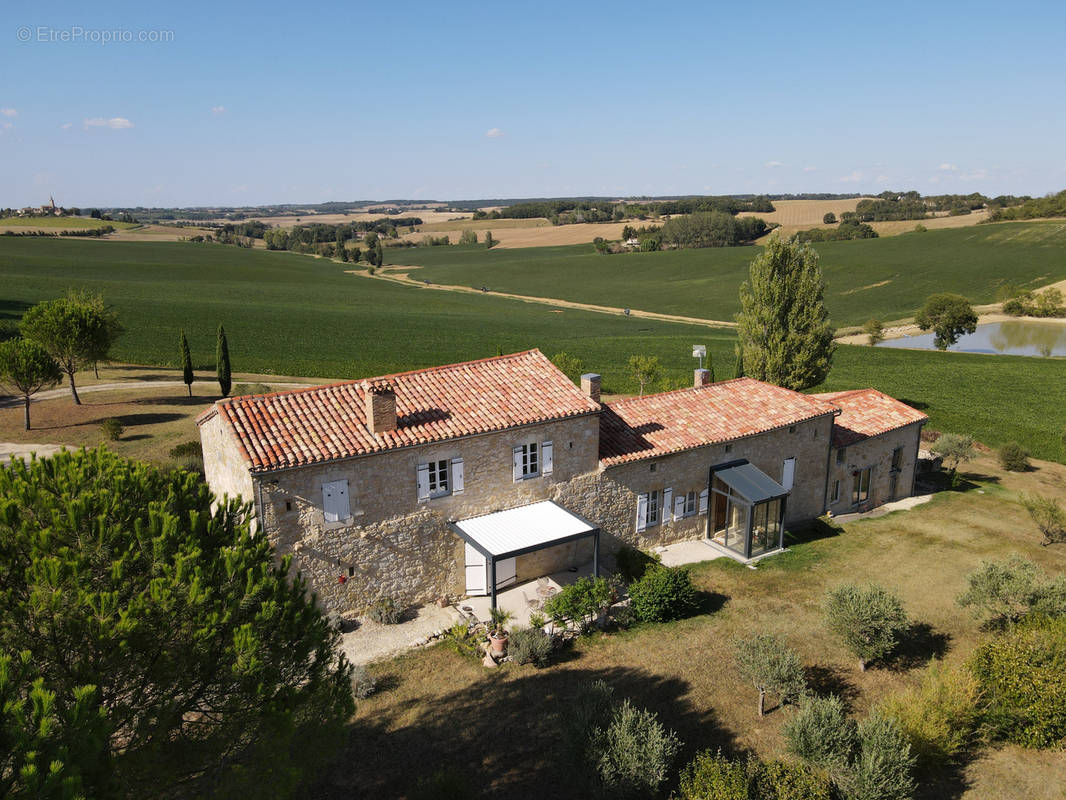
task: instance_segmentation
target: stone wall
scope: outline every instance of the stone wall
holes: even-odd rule
[[[229,425],[225,423],[216,412],[211,418],[199,425],[206,480],[213,493],[220,498],[224,495],[234,498],[239,496],[246,502],[255,502],[253,480],[248,469],[248,465],[241,456],[237,441]]]
[[[871,508],[912,494],[918,447],[922,423],[918,422],[894,431],[865,439],[843,449],[843,461],[838,460],[838,450],[834,448],[829,465],[829,476],[826,499],[827,508],[835,514],[850,513],[859,509],[851,503],[856,471],[872,467],[869,500],[860,508]],[[896,474],[895,491],[893,495],[891,465],[893,452],[897,447],[902,448],[900,471]],[[839,497],[833,501],[834,486],[839,480]]]

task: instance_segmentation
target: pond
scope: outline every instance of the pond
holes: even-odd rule
[[[1049,322],[1026,320],[1012,320],[1003,322],[978,325],[975,333],[963,336],[948,350],[960,352],[1038,356],[1066,356],[1066,324],[1059,322]],[[923,349],[934,349],[933,333],[884,340],[879,346],[884,347]]]

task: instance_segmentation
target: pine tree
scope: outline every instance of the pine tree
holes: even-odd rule
[[[816,252],[809,245],[773,238],[763,252],[752,261],[749,278],[740,288],[741,312],[737,317],[744,369],[748,376],[798,391],[820,384],[829,372],[833,351],[833,333],[824,304],[824,286]]]
[[[180,337],[180,346],[183,375],[183,381],[187,386],[189,396],[191,397],[191,387],[195,378],[192,364],[190,351],[184,330],[181,330]]]
[[[218,335],[216,353],[216,362],[217,376],[220,387],[221,394],[224,398],[229,395],[231,388],[231,369],[227,338],[223,327],[220,323],[218,330]]]

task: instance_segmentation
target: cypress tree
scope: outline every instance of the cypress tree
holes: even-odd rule
[[[227,338],[223,327],[220,323],[218,330],[218,336],[216,352],[216,362],[217,376],[220,387],[221,394],[224,398],[229,395],[231,388],[231,369]]]
[[[735,353],[735,361],[734,378],[740,378],[744,377],[743,351],[739,344],[734,347]]]
[[[824,303],[824,286],[816,252],[806,244],[774,238],[766,245],[764,252],[752,260],[749,279],[740,287],[741,312],[737,317],[744,369],[748,376],[798,391],[820,384],[829,372],[833,351],[833,334]]]
[[[708,351],[707,358],[707,367],[709,374],[709,379],[712,384],[716,382],[715,376],[715,372],[713,362],[713,355]]]
[[[195,377],[191,360],[191,355],[184,330],[181,330],[180,337],[180,345],[183,374],[183,381],[187,386],[189,396],[191,397],[191,387]]]

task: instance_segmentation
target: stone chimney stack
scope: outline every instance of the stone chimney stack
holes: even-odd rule
[[[366,424],[371,433],[378,434],[395,430],[398,424],[395,393],[392,387],[386,383],[381,382],[373,384],[364,381],[362,386],[365,393],[365,404]]]
[[[595,402],[600,402],[601,380],[601,375],[594,373],[586,373],[581,376],[581,388],[584,393]]]
[[[711,373],[709,369],[704,368],[694,370],[694,387],[699,388],[705,386],[711,385],[712,382],[711,377]]]

